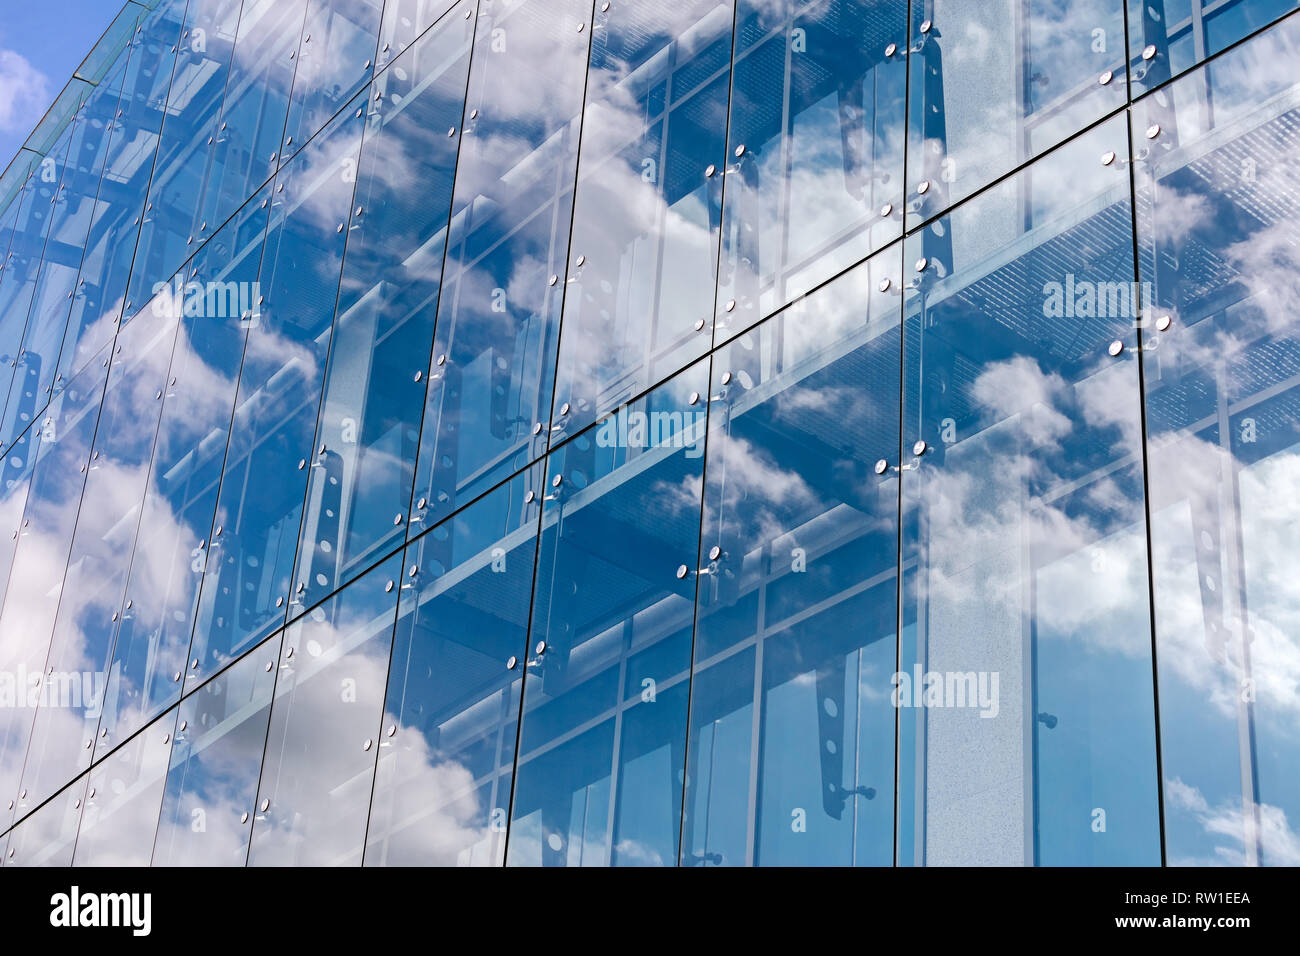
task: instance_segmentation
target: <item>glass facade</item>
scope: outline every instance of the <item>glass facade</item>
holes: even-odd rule
[[[1300,505],[1300,197],[1300,10],[1285,0],[129,0],[96,71],[0,182],[0,862],[21,865],[1300,865]]]

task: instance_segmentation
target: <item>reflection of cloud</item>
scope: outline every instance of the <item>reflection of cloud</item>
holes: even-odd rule
[[[399,750],[380,760],[366,861],[368,865],[459,865],[473,859],[475,848],[487,848],[495,837],[500,845],[488,851],[491,859],[472,861],[500,863],[500,853],[504,846],[504,831],[494,834],[490,829],[490,809],[482,805],[472,771],[453,756],[431,745],[418,726],[404,726],[391,714],[385,714],[384,726],[397,724]]]
[[[1171,810],[1190,815],[1201,827],[1206,835],[1215,841],[1226,840],[1228,845],[1215,845],[1212,857],[1170,860],[1170,865],[1244,865],[1246,861],[1245,845],[1252,825],[1240,802],[1227,802],[1211,807],[1199,789],[1176,777],[1166,781],[1164,789],[1166,806]],[[1266,864],[1281,866],[1300,866],[1300,835],[1290,828],[1285,812],[1279,807],[1262,803],[1255,808],[1259,818],[1259,842]]]

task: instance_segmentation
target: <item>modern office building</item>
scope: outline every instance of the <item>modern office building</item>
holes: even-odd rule
[[[1300,864],[1300,11],[1284,0],[130,0],[0,181],[0,844],[4,865],[1095,865]]]

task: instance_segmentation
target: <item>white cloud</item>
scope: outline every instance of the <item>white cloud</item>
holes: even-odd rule
[[[0,49],[0,131],[11,132],[25,135],[32,130],[52,103],[49,78],[32,66],[26,58],[11,50]]]

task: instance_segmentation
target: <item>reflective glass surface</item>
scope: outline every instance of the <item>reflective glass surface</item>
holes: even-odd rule
[[[708,378],[707,363],[698,363],[637,402],[621,408],[548,457],[532,622],[521,662],[526,671],[508,862],[515,865],[673,865],[678,846],[699,528]]]
[[[68,717],[77,722],[86,701],[84,674],[47,673],[46,661],[57,612],[107,370],[107,349],[101,361],[94,361],[52,401],[39,425],[40,439],[0,622],[0,669],[13,693],[12,704],[0,710],[0,819],[15,819],[36,805],[19,785],[35,715],[43,701],[65,706]]]
[[[424,36],[385,73],[372,96],[360,164],[316,443],[320,451],[310,471],[295,580],[305,586],[301,599],[309,604],[333,591],[404,541],[423,408],[459,136],[453,133],[460,126],[473,23],[452,15]]]
[[[417,534],[545,452],[551,432],[550,413],[565,268],[588,46],[586,31],[577,32],[575,24],[586,23],[590,5],[580,0],[528,0],[515,4],[486,0],[480,6],[441,296],[438,302],[436,336],[430,365],[410,530]],[[447,16],[459,19],[459,6]]]
[[[1123,0],[1040,0],[1031,4],[1015,0],[934,0],[911,4],[908,119],[907,223],[909,229],[1125,104]]]
[[[405,568],[396,555],[296,621],[285,631],[279,658],[264,653],[265,666],[279,665],[253,825],[249,865],[359,865],[363,851],[398,598],[402,585],[415,585],[419,579],[418,565]]]
[[[211,161],[203,188],[200,220],[215,226],[229,217],[247,198],[276,172],[280,153],[308,0],[243,0]]]
[[[86,788],[87,778],[83,775],[49,802],[27,817],[9,832],[2,866],[9,867],[41,866],[56,867],[71,867]]]
[[[278,655],[281,637],[275,636],[182,701],[177,716],[157,835],[153,849],[154,866],[241,866],[245,862],[277,669],[265,666]]]
[[[900,299],[898,250],[895,246],[735,340],[714,355],[694,655],[682,865],[886,865],[892,862],[894,711],[889,702],[890,676],[895,671],[897,604]]]
[[[406,566],[418,569],[402,583],[365,854],[365,865],[500,865],[504,857],[520,694],[528,645],[528,625],[543,474],[540,464],[472,504],[407,547]]]
[[[166,313],[179,320],[163,388],[162,405],[138,529],[133,545],[123,603],[132,603],[119,614],[100,729],[112,740],[123,740],[179,697],[187,668],[200,582],[212,549],[213,518],[248,326],[252,325],[257,275],[269,209],[269,189],[254,197],[157,296],[146,311]]]
[[[157,283],[165,283],[186,258],[221,224],[205,220],[199,208],[227,83],[242,2],[238,0],[189,0],[180,36],[155,161],[132,268],[128,299],[137,307],[150,299]]]
[[[373,68],[377,34],[384,0],[309,0],[287,117],[280,161],[285,162],[334,116],[369,79]]]
[[[0,179],[0,865],[1290,865],[1300,862],[1295,571],[1296,344],[1300,10],[1288,0],[137,0],[128,3]]]
[[[186,687],[192,686],[282,624],[292,605],[301,610],[305,588],[290,586],[309,467],[325,468],[329,447],[315,451],[312,445],[346,239],[365,112],[360,98],[280,172],[270,194],[270,221],[251,309],[256,310],[249,329],[198,609]]]
[[[1300,646],[1292,565],[1298,549],[1294,471],[1300,464],[1300,392],[1295,379],[1300,338],[1295,309],[1300,259],[1291,177],[1300,149],[1290,131],[1300,114],[1300,84],[1291,66],[1300,56],[1300,21],[1293,17],[1254,41],[1174,83],[1161,100],[1151,96],[1133,111],[1134,142],[1144,144],[1137,168],[1138,231],[1142,276],[1153,292],[1144,355],[1150,456],[1151,515],[1166,828],[1169,864],[1296,865],[1295,821],[1300,815],[1296,678]]]
[[[77,866],[123,867],[148,865],[151,858],[171,749],[175,715],[174,711],[124,744],[90,771],[73,863]]]
[[[102,754],[122,742],[99,726],[114,632],[120,615],[135,610],[123,604],[123,595],[177,324],[168,312],[143,311],[117,338],[90,459],[79,467],[87,475],[46,663],[55,693],[37,709],[23,781],[29,800],[39,803],[91,763],[92,750]],[[64,700],[65,686],[74,689],[80,686],[80,699]]]
[[[705,353],[709,347],[715,291],[720,194],[715,185],[724,160],[734,10],[731,0],[655,0],[641,4],[620,4],[598,14],[591,30],[592,41],[579,173],[554,406],[555,425],[568,436]]]
[[[1126,148],[1125,122],[1117,116],[905,240],[905,275],[902,513],[902,631],[895,694],[899,713],[898,862],[908,864],[1156,864],[1160,862],[1148,574],[1145,539],[1135,270],[1128,175],[1105,155]]]
[[[1296,9],[1296,0],[1128,0],[1131,78],[1135,93],[1152,89],[1196,64]]]
[[[906,69],[906,5],[867,0],[838,0],[834,2],[738,0],[727,163],[720,188],[725,200],[715,342],[729,337],[902,234],[903,176]]]

